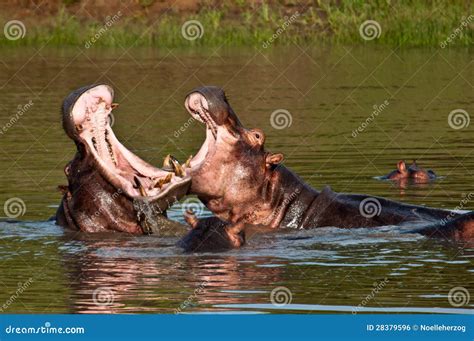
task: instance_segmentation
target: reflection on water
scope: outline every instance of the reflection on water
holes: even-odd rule
[[[182,313],[381,312],[432,312],[459,313],[474,308],[472,297],[457,308],[448,302],[450,289],[461,287],[474,295],[474,249],[469,246],[429,239],[389,227],[352,230],[326,228],[309,231],[286,231],[253,237],[244,248],[225,253],[188,255],[175,248],[176,236],[133,237],[120,234],[87,236],[67,233],[47,220],[54,212],[61,197],[55,186],[66,183],[62,168],[74,153],[73,143],[65,137],[59,122],[58,105],[69,91],[81,85],[102,81],[114,84],[121,107],[116,111],[114,129],[125,145],[153,164],[160,164],[164,155],[170,152],[183,161],[197,150],[203,138],[202,127],[189,121],[182,104],[186,92],[201,84],[217,84],[225,87],[237,112],[247,126],[263,128],[266,133],[269,149],[286,154],[286,163],[317,189],[329,183],[336,191],[374,194],[406,202],[439,207],[455,208],[472,187],[470,171],[473,167],[471,129],[452,130],[447,123],[447,114],[458,107],[474,113],[471,92],[465,90],[465,79],[472,79],[471,52],[454,52],[370,50],[340,49],[310,49],[304,54],[299,48],[270,51],[264,55],[254,50],[172,51],[137,50],[126,54],[119,50],[74,51],[62,50],[2,50],[0,68],[0,125],[4,125],[0,138],[1,179],[0,204],[11,198],[20,198],[25,204],[24,223],[0,223],[0,308],[7,312],[106,313]],[[434,169],[442,178],[426,185],[397,187],[392,182],[378,181],[373,177],[388,173],[399,159],[416,159],[421,166]],[[292,125],[282,130],[271,127],[270,116],[275,109],[287,109],[292,116]],[[373,107],[386,101],[390,104],[354,138],[351,133],[371,115]],[[19,105],[23,106],[31,100],[33,104],[14,125],[7,125]],[[275,290],[284,290],[285,305],[275,304]],[[182,221],[181,208],[178,204],[170,213],[171,218]],[[469,201],[463,209],[473,209]],[[26,289],[17,295],[20,285]]]
[[[472,287],[474,249],[429,240],[417,235],[391,233],[383,229],[349,231],[333,228],[258,236],[251,240],[245,249],[221,254],[186,255],[174,246],[177,239],[173,237],[89,236],[70,236],[52,223],[42,223],[40,234],[38,223],[9,224],[2,225],[2,282],[10,284],[12,289],[32,276],[35,282],[9,307],[11,311],[24,312],[113,313],[170,313],[215,312],[224,313],[287,312],[402,312],[471,313],[472,303],[456,309],[448,303],[448,293],[452,287],[462,285]],[[292,299],[279,297],[284,301],[272,301],[272,291],[286,287]],[[381,282],[384,286],[372,299],[366,298]],[[2,292],[2,299],[8,300],[8,292]]]

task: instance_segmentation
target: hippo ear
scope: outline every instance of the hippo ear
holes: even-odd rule
[[[397,163],[397,168],[401,173],[405,173],[406,171],[406,165],[405,161],[401,160]]]
[[[269,153],[266,157],[266,165],[269,169],[272,165],[273,166],[280,164],[283,160],[284,158],[283,154],[279,153]]]

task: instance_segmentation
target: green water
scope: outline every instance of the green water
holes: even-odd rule
[[[472,189],[474,163],[472,125],[456,131],[448,123],[448,114],[458,108],[474,114],[472,52],[465,50],[409,50],[338,48],[304,48],[296,47],[271,49],[262,53],[255,49],[151,50],[96,49],[92,50],[4,49],[0,52],[0,185],[0,204],[20,199],[20,223],[0,223],[0,308],[7,312],[43,313],[108,312],[201,312],[288,312],[329,311],[350,312],[360,305],[368,309],[460,312],[474,307],[474,298],[459,307],[449,304],[448,293],[452,288],[463,287],[474,296],[474,248],[465,245],[427,239],[418,235],[393,232],[388,228],[347,231],[333,228],[272,234],[253,238],[243,249],[221,254],[184,255],[174,245],[176,238],[145,237],[135,238],[116,234],[107,237],[67,235],[49,219],[61,200],[57,185],[66,184],[63,167],[74,155],[75,147],[61,129],[59,109],[62,100],[72,90],[86,84],[105,82],[114,86],[120,107],[114,111],[114,131],[124,145],[152,164],[160,165],[164,156],[170,152],[182,161],[197,151],[204,138],[203,126],[190,121],[183,104],[186,93],[198,85],[219,85],[225,88],[233,108],[247,127],[258,127],[266,132],[268,150],[285,153],[285,163],[316,189],[328,184],[336,191],[377,195],[404,202],[454,209]],[[433,183],[402,188],[373,178],[391,172],[399,159],[417,160],[421,166],[434,169],[442,178]],[[283,108],[291,114],[291,126],[276,130],[271,123],[271,113]],[[287,302],[283,307],[271,303],[271,291],[285,286]],[[171,217],[182,221],[180,205],[171,210]],[[468,201],[462,209],[473,209],[474,204]],[[352,132],[368,122],[358,135]]]

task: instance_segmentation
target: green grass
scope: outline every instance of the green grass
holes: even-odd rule
[[[438,46],[443,42],[458,28],[462,27],[462,21],[474,13],[471,1],[410,0],[406,1],[377,0],[368,2],[359,0],[326,1],[318,0],[308,6],[299,5],[287,6],[291,1],[286,1],[286,6],[264,3],[252,11],[245,4],[245,0],[241,0],[230,6],[224,5],[216,9],[204,7],[196,14],[185,17],[173,13],[162,16],[160,20],[150,23],[146,17],[128,17],[123,15],[103,33],[92,46],[152,46],[156,47],[213,46],[221,45],[236,46],[262,46],[292,14],[298,11],[300,15],[271,43],[276,45],[332,43],[349,44],[378,44],[394,46]],[[0,33],[0,46],[26,45],[30,46],[46,44],[56,46],[68,45],[83,46],[104,27],[104,22],[92,20],[80,20],[72,16],[64,8],[54,17],[42,19],[25,19],[26,33],[25,37],[14,41],[6,39],[4,35]],[[469,24],[456,34],[448,46],[471,46],[474,42],[474,15]],[[182,24],[189,20],[198,20],[204,29],[202,37],[192,41],[184,39],[181,33]],[[375,20],[381,27],[380,36],[373,40],[363,40],[358,29],[365,20]],[[5,24],[8,20],[4,17],[0,23]]]

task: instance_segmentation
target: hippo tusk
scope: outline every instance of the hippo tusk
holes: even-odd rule
[[[195,228],[198,226],[198,222],[199,222],[193,210],[187,209],[184,215],[184,218],[185,220],[193,230]]]
[[[191,163],[193,156],[194,155],[190,155],[186,162],[185,162],[184,166],[185,168],[189,168],[191,167]]]
[[[182,167],[176,159],[174,159],[170,160],[172,161],[173,168],[175,175],[179,177],[183,177],[185,174],[183,167]]]
[[[168,171],[172,171],[171,158],[172,157],[169,153],[164,159],[162,169]]]
[[[173,172],[174,172],[176,176],[181,177],[183,177],[185,174],[183,167],[181,166],[179,162],[176,158],[169,154],[165,157],[162,169],[166,171]]]
[[[157,187],[161,189],[165,184],[171,182],[171,181],[173,174],[171,173],[170,172],[167,176],[159,179],[158,180],[153,187],[155,188]]]
[[[138,187],[141,196],[145,197],[149,196],[148,195],[145,189],[138,178],[138,177],[137,178],[135,175],[134,180],[135,183],[137,189]]]

